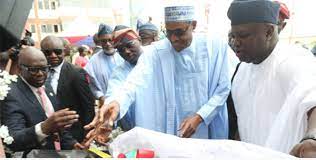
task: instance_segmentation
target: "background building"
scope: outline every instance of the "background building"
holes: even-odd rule
[[[195,32],[201,33],[218,34],[222,36],[226,36],[230,26],[227,16],[227,10],[232,0],[34,0],[33,7],[29,15],[25,28],[33,32],[33,37],[36,43],[48,34],[54,34],[61,37],[90,36],[96,32],[100,23],[105,23],[113,27],[118,24],[124,24],[136,28],[137,20],[146,23],[151,16],[152,22],[163,30],[164,26],[164,6],[172,4],[191,4],[195,6],[197,14],[198,25]],[[291,13],[291,17],[285,29],[281,32],[280,39],[285,42],[290,43],[295,43],[299,42],[311,46],[316,42],[316,23],[313,19],[313,9],[316,4],[316,1],[306,0],[294,1],[296,0],[279,0],[286,3]]]
[[[112,1],[104,0],[34,0],[32,9],[31,10],[25,28],[31,31],[33,34],[32,38],[33,38],[38,46],[39,41],[47,35],[52,35],[52,34],[63,37],[78,36],[85,36],[92,35],[97,31],[99,23],[105,23],[113,26],[116,24],[120,24],[127,23],[123,16],[124,12],[122,12],[124,6],[119,8],[114,7]],[[128,5],[125,5],[125,8],[128,8]]]

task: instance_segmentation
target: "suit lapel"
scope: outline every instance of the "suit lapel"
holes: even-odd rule
[[[66,62],[65,61],[61,69],[58,81],[57,89],[56,93],[58,96],[58,94],[62,89],[66,81],[67,76],[63,76],[66,75],[67,75],[68,69],[67,69],[69,64]]]
[[[58,102],[56,98],[56,95],[55,95],[53,90],[51,86],[47,84],[45,86],[45,90],[46,94],[49,99],[50,100],[55,112],[59,109],[58,106]]]
[[[35,107],[35,110],[40,111],[41,116],[45,116],[46,118],[46,116],[45,112],[37,98],[34,94],[30,87],[19,77],[18,76],[18,80],[17,85],[18,87],[22,92],[26,98],[30,103],[30,105],[31,103],[34,109]]]

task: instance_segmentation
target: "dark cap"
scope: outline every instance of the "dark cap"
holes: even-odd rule
[[[98,32],[98,36],[106,34],[112,34],[113,30],[111,27],[105,24],[102,24],[102,22],[99,26]]]
[[[147,23],[146,23],[142,25],[139,27],[139,31],[146,30],[158,31],[158,28],[153,24],[149,22]]]
[[[278,20],[279,12],[280,5],[269,0],[236,0],[232,2],[230,6],[227,14],[229,19],[231,20],[231,25],[235,25],[251,23],[268,23],[277,24]]]

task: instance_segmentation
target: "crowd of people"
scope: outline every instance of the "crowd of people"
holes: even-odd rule
[[[18,79],[16,83],[12,83],[8,95],[1,103],[1,123],[7,126],[15,142],[7,146],[14,151],[23,151],[25,155],[33,149],[50,149],[54,150],[75,149],[87,149],[92,141],[103,142],[102,130],[120,126],[125,132],[137,126],[185,138],[216,139],[233,139],[266,147],[298,157],[316,157],[316,84],[315,58],[309,51],[300,47],[279,43],[279,34],[286,25],[286,21],[290,16],[285,4],[266,0],[235,0],[230,5],[227,15],[231,23],[228,38],[194,34],[197,24],[193,6],[165,6],[165,39],[158,40],[158,28],[149,22],[138,27],[137,32],[128,26],[118,25],[113,28],[105,24],[100,24],[98,31],[93,37],[96,46],[88,59],[89,48],[82,46],[78,47],[78,54],[69,59],[69,41],[58,37],[48,36],[41,40],[40,49],[33,46],[22,46],[16,62]],[[231,57],[238,59],[237,64]]]

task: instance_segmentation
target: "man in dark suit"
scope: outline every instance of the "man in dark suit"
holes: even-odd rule
[[[10,86],[11,89],[1,106],[2,116],[1,116],[3,124],[7,126],[10,134],[14,139],[13,143],[8,147],[14,151],[26,151],[23,153],[27,153],[33,149],[57,149],[55,150],[65,149],[82,148],[80,144],[75,140],[72,137],[65,129],[70,127],[74,123],[78,121],[79,115],[74,111],[68,109],[58,110],[58,103],[50,86],[43,86],[46,80],[48,68],[47,61],[43,53],[39,50],[33,47],[28,47],[21,50],[18,63],[19,64],[20,74],[16,83],[14,81]]]
[[[64,47],[62,41],[58,38],[54,36],[46,36],[41,42],[41,48],[45,55],[48,61],[52,68],[50,73],[48,75],[47,83],[51,84],[53,89],[61,103],[61,106],[65,108],[68,107],[72,110],[76,111],[80,117],[78,122],[71,126],[70,131],[74,138],[80,142],[84,139],[84,131],[83,126],[89,123],[93,119],[94,115],[94,108],[95,100],[93,95],[89,87],[89,75],[83,69],[76,67],[68,62],[64,61]]]

